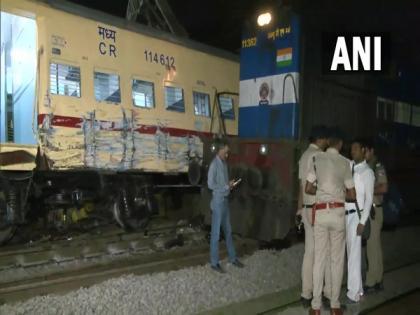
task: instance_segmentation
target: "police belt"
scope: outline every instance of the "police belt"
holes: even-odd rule
[[[347,210],[345,211],[345,215],[349,215],[350,214],[355,213],[358,211],[354,209],[350,209],[352,210]],[[359,211],[362,212],[363,212],[363,210]]]
[[[312,209],[314,205],[315,204],[306,204],[302,206],[304,207],[303,208],[309,209],[308,208]]]
[[[378,208],[380,208],[384,205],[380,204],[373,204],[373,207]]]
[[[315,221],[315,217],[316,211],[321,210],[327,209],[327,208],[331,209],[338,208],[342,208],[344,207],[344,203],[342,202],[330,202],[326,203],[318,203],[313,205],[312,210],[312,225],[314,225]]]

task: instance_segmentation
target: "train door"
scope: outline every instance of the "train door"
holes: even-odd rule
[[[36,49],[37,36],[36,23],[34,19],[27,18],[4,12],[1,12],[1,40],[0,85],[0,143],[7,143],[23,145],[32,145],[36,144],[36,140],[34,130],[37,126],[36,121],[37,114],[35,101],[36,99],[36,66],[37,62]]]

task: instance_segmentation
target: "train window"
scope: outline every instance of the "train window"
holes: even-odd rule
[[[398,114],[397,102],[394,101],[390,99],[386,99],[378,96],[377,101],[377,109],[376,116],[377,114],[377,119],[392,122],[398,120],[395,120],[399,113]]]
[[[411,105],[407,103],[399,102],[395,102],[394,109],[395,110],[394,115],[394,122],[396,122],[409,125],[410,124],[411,116]]]
[[[183,90],[184,89],[175,87],[165,86],[165,105],[167,110],[171,110],[181,112],[185,112],[184,98],[183,94]]]
[[[94,72],[94,83],[95,97],[97,101],[102,101],[116,103],[121,103],[121,96],[119,78],[118,74],[113,74],[98,72]]]
[[[210,96],[207,94],[193,91],[193,97],[194,109],[195,115],[202,116],[210,117]]]
[[[418,127],[420,127],[420,107],[415,105],[412,105],[412,120],[411,125]]]
[[[235,118],[233,102],[233,99],[229,97],[227,97],[219,96],[219,100],[220,106],[222,113],[223,118],[227,119],[231,119],[234,120]]]
[[[133,105],[136,106],[146,108],[153,108],[154,106],[154,84],[150,82],[139,80],[134,79],[132,82],[132,93]]]
[[[80,90],[80,67],[78,67],[62,64],[54,63],[50,63],[50,93],[53,94],[68,96],[79,97],[79,99],[81,95]]]

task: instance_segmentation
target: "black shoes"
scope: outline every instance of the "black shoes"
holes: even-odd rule
[[[222,268],[220,265],[221,264],[216,264],[218,265],[213,266],[215,265],[211,265],[211,268],[216,271],[222,274],[226,273],[227,272],[223,269]]]
[[[353,300],[346,296],[346,298],[344,302],[344,304],[348,305],[352,305],[360,303],[357,301]]]
[[[237,259],[233,262],[232,261],[232,265],[234,265],[236,267],[240,268],[244,268],[244,264],[242,263]]]
[[[301,297],[300,300],[302,305],[305,309],[310,307],[311,305],[311,299],[307,299],[303,297]]]
[[[379,282],[381,283],[378,283],[374,286],[376,291],[379,292],[379,291],[383,291],[384,289],[383,282]]]
[[[376,292],[375,287],[376,286],[364,286],[363,289],[365,295],[374,293]]]
[[[377,283],[373,286],[364,286],[364,288],[363,289],[365,294],[371,294],[379,292],[384,290],[384,287],[382,282],[378,283]]]

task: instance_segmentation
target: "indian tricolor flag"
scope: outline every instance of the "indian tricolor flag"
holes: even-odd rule
[[[290,66],[292,63],[292,48],[290,47],[288,48],[286,48],[277,50],[277,56],[276,60],[277,62],[277,66],[280,67]]]

